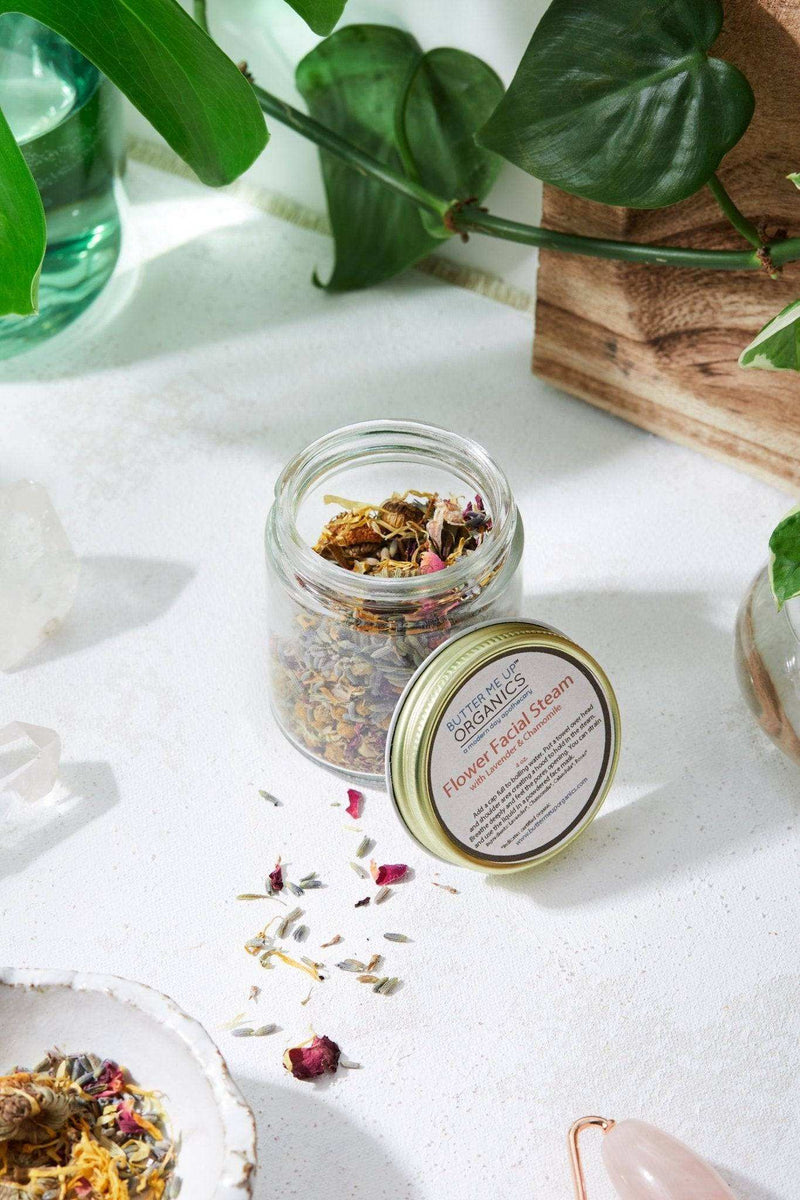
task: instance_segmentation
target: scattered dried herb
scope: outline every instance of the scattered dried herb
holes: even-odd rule
[[[408,866],[405,864],[387,864],[378,866],[373,859],[370,864],[370,871],[376,884],[380,886],[388,885],[397,883],[405,877],[408,871]]]
[[[347,959],[336,964],[337,968],[344,971],[353,973],[364,972],[366,968],[365,964],[359,960],[351,959]]]
[[[436,881],[432,881],[433,885],[452,894],[459,894],[458,889],[450,885],[447,885]]]
[[[399,933],[388,932],[383,935],[386,940],[398,943],[406,943],[411,941],[412,939],[406,935]]]
[[[320,879],[312,878],[301,885],[304,891],[319,889],[324,887],[325,885]]]
[[[365,868],[364,868],[359,864],[353,861],[351,861],[349,865],[360,878],[365,879],[369,878],[369,875]]]
[[[270,886],[275,893],[279,892],[283,889],[284,885],[283,875],[280,856],[273,870],[269,875]]]
[[[330,764],[373,775],[382,775],[386,736],[398,698],[414,671],[445,639],[475,618],[470,600],[482,593],[500,565],[464,586],[437,586],[436,596],[421,601],[417,609],[388,610],[384,607],[342,600],[334,617],[297,609],[287,634],[275,636],[271,648],[273,693],[280,720],[290,735],[313,756]],[[375,505],[344,504],[345,510],[326,524],[315,547],[319,554],[356,573],[405,577],[440,571],[477,549],[492,526],[480,496],[468,504],[433,493],[407,492]]]
[[[250,992],[248,998],[249,1001],[257,1001],[261,991],[260,987],[256,985],[251,985]]]
[[[274,957],[288,965],[309,975],[317,982],[322,981],[315,964],[311,964],[307,962],[300,962],[294,959],[283,951],[276,948],[269,948],[262,956],[260,962],[265,966],[271,965],[271,959]]]
[[[321,948],[328,948],[333,946],[342,942],[342,935],[337,934],[327,942],[321,944]]]
[[[278,1031],[278,1026],[275,1024],[270,1024],[254,1028],[246,1026],[234,1029],[232,1035],[236,1037],[262,1037],[271,1035]]]
[[[307,925],[299,925],[294,931],[292,935],[294,940],[298,942],[304,941],[307,936],[309,931]]]
[[[274,806],[281,806],[282,802],[272,794],[264,790],[259,790],[259,795]]]
[[[267,894],[245,893],[237,895],[237,900],[244,901],[252,901],[272,898]]]
[[[373,984],[379,981],[379,977],[373,974],[363,974],[358,976],[358,982],[363,983]]]
[[[363,858],[372,849],[374,844],[372,839],[369,836],[365,836],[360,843],[356,851],[357,858]]]
[[[386,886],[381,886],[375,897],[375,903],[379,904],[386,900],[390,894],[390,888]]]
[[[284,1065],[296,1079],[306,1081],[312,1080],[326,1073],[335,1073],[340,1062],[341,1052],[339,1046],[326,1036],[315,1036],[312,1040],[287,1050],[284,1056]]]
[[[366,967],[366,971],[369,973],[375,971],[382,961],[382,954],[376,953],[371,958]]]
[[[304,915],[302,908],[295,908],[288,913],[279,926],[276,935],[277,937],[282,938],[286,937],[292,924]]]
[[[357,908],[363,907],[369,905],[371,897],[367,896],[355,903],[354,907]]]
[[[345,811],[352,817],[357,820],[360,818],[363,810],[364,797],[362,792],[353,788],[349,788],[347,792],[348,798],[348,804]]]
[[[90,1054],[66,1055],[53,1051],[32,1070],[18,1069],[0,1079],[0,1195],[5,1200],[44,1200],[79,1197],[89,1200],[122,1200],[134,1194],[142,1200],[160,1200],[174,1194],[175,1147],[169,1132],[167,1117],[156,1096],[133,1085],[126,1071],[115,1063]]]
[[[385,977],[377,982],[373,987],[373,992],[379,994],[388,995],[392,993],[400,982],[397,977]]]

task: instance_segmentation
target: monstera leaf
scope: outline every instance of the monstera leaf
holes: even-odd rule
[[[331,33],[341,16],[347,0],[287,0],[290,5],[305,21],[314,32],[321,36],[325,36]]]
[[[479,140],[536,177],[577,195],[612,205],[652,208],[673,204],[692,194],[709,179],[728,150],[740,139],[751,119],[755,101],[748,82],[735,67],[707,53],[722,27],[722,9],[718,0],[554,0],[532,38],[505,98],[479,135]]]
[[[739,365],[743,367],[776,370],[800,371],[800,299],[789,304],[775,317],[765,325],[754,339],[742,352],[739,359]]]
[[[13,5],[0,3],[0,14],[13,11],[33,17],[65,38],[111,78],[204,182],[217,186],[231,181],[249,166],[267,142],[267,129],[252,87],[238,69],[174,0],[14,0]],[[0,120],[0,314],[35,312],[37,283],[44,250],[42,206],[32,180],[6,124]]]
[[[344,27],[313,50],[297,67],[297,84],[313,117],[368,153],[447,200],[486,195],[500,165],[496,156],[475,144],[474,133],[498,103],[504,89],[495,73],[478,58],[458,50],[440,49],[425,54],[411,35],[390,27],[365,25]],[[326,287],[335,292],[368,286],[393,277],[429,253],[449,232],[437,217],[421,216],[417,205],[323,151],[321,157],[336,254],[335,267]]]

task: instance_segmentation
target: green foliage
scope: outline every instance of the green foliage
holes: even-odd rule
[[[502,97],[502,84],[488,66],[473,56],[457,50],[439,49],[425,54],[411,35],[386,26],[356,25],[343,28],[314,49],[297,67],[297,84],[313,117],[364,151],[447,200],[486,195],[495,177],[500,161],[474,142],[474,133]],[[429,253],[449,233],[441,220],[430,214],[421,217],[419,206],[323,150],[321,157],[336,254],[335,267],[326,287],[333,292],[365,287],[393,277]]]
[[[742,367],[757,368],[772,370],[800,370],[800,299],[789,304],[775,317],[766,324],[752,341],[741,353],[738,364]]]
[[[42,203],[28,168],[5,119],[0,111],[0,313],[26,316],[36,312],[39,277],[45,248],[45,221]]]
[[[711,177],[723,157],[741,137],[751,120],[755,101],[748,82],[734,66],[707,54],[722,25],[722,7],[714,0],[554,0],[532,38],[506,96],[479,136],[481,141],[529,173],[574,194],[613,205],[653,208],[670,205],[692,194]]]
[[[326,36],[332,32],[340,18],[347,0],[286,0],[290,5],[306,22],[313,31],[321,36]]]
[[[770,540],[771,561],[770,566],[770,581],[779,609],[790,599],[800,594],[800,511],[796,510],[791,513],[777,526]]]
[[[202,181],[213,186],[231,182],[250,165],[267,143],[266,125],[251,87],[238,69],[175,0],[14,0],[13,11],[24,12],[60,34],[105,73],[128,97],[173,148],[190,165]]]
[[[203,181],[216,186],[230,182],[249,166],[267,142],[267,130],[253,90],[242,74],[175,0],[14,0],[13,6],[0,5],[0,12],[21,12],[41,22],[65,38],[103,71],[132,101]],[[42,205],[34,183],[4,119],[0,118],[0,314],[14,312],[27,315],[35,311],[39,272],[44,251],[44,222]]]

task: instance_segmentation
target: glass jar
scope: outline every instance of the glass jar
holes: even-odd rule
[[[738,615],[736,631],[736,666],[741,689],[760,726],[784,753],[800,764],[800,599],[791,600],[779,612],[772,592],[768,569],[764,568],[757,577],[744,599]]]
[[[279,476],[266,528],[270,678],[271,701],[277,721],[287,738],[312,759],[364,783],[383,783],[386,740],[397,700],[418,666],[449,637],[476,624],[518,613],[521,599],[522,523],[504,473],[478,443],[441,429],[417,423],[376,421],[349,426],[324,436],[299,454]],[[429,574],[400,578],[357,574],[325,559],[312,549],[324,526],[337,509],[324,501],[326,496],[346,497],[358,502],[375,502],[410,489],[467,499],[481,495],[493,524],[477,549],[446,568]]]
[[[34,19],[13,12],[0,15],[0,105],[35,180],[43,201],[47,224],[47,246],[39,289],[39,313],[30,317],[7,316],[0,318],[0,358],[6,358],[55,333],[81,313],[105,286],[113,271],[121,247],[117,183],[124,161],[124,128],[121,95],[99,71],[66,41]]]

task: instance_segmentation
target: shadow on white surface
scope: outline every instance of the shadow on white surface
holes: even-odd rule
[[[75,653],[137,627],[149,624],[167,611],[194,575],[194,569],[186,564],[168,560],[127,558],[114,556],[94,556],[81,559],[81,576],[75,605],[61,628],[11,673],[16,673],[52,660]]]
[[[731,1171],[717,1164],[712,1164],[732,1190],[737,1200],[784,1200],[775,1191],[763,1187],[740,1173]]]
[[[0,879],[22,872],[38,858],[58,846],[91,822],[102,816],[118,803],[119,797],[116,781],[110,765],[104,761],[62,762],[59,773],[59,781],[49,796],[38,802],[27,803],[9,795],[0,796]]]
[[[257,1079],[237,1077],[237,1082],[255,1115],[258,1134],[258,1170],[254,1200],[273,1200],[277,1195],[292,1200],[329,1200],[334,1196],[356,1200],[413,1200],[419,1193],[414,1185],[391,1160],[391,1150],[366,1132],[357,1128],[332,1106],[316,1098],[317,1083],[298,1083],[292,1088],[278,1088]],[[347,1071],[341,1070],[331,1081],[337,1088],[346,1082]]]
[[[573,596],[546,596],[526,603],[525,612],[556,626],[592,651],[613,681],[622,713],[622,745],[619,772],[606,806],[580,840],[544,870],[490,879],[487,885],[526,892],[547,907],[569,907],[646,889],[680,873],[697,878],[713,860],[742,853],[786,835],[787,824],[796,816],[799,772],[758,730],[738,692],[733,669],[733,633],[710,622],[711,603],[701,594],[664,593],[583,593]],[[625,791],[635,798],[620,804]]]

